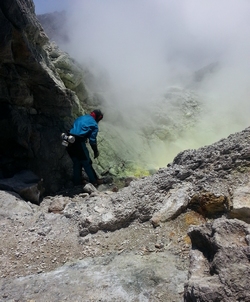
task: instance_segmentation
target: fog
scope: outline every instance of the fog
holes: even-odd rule
[[[173,142],[161,142],[152,149],[158,152],[149,156],[159,158],[157,165],[163,165],[172,160],[176,153],[184,149],[195,148],[212,143],[234,132],[242,130],[249,125],[249,103],[250,37],[249,33],[250,25],[250,1],[244,0],[149,0],[74,0],[69,10],[68,27],[70,34],[70,43],[63,46],[70,55],[80,62],[92,68],[92,73],[102,74],[101,79],[105,78],[109,85],[99,86],[99,91],[106,100],[106,107],[107,119],[109,110],[113,113],[115,107],[121,117],[120,122],[130,119],[128,125],[124,124],[124,128],[134,128],[136,132],[140,127],[140,122],[150,119],[151,109],[155,104],[153,100],[160,99],[170,86],[195,91],[202,102],[202,112],[194,127],[186,130]],[[193,82],[193,77],[195,72],[207,66],[213,62],[219,65],[214,71],[209,73],[198,82]],[[147,112],[148,116],[143,115],[141,111]]]

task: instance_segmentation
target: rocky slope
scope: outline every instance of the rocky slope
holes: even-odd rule
[[[1,141],[0,152],[0,272],[0,301],[197,301],[249,301],[249,210],[250,127],[212,145],[179,153],[168,166],[147,177],[126,179],[126,183],[101,186],[97,189],[89,185],[72,188],[69,183],[71,167],[69,159],[60,143],[60,133],[69,127],[74,117],[96,105],[108,106],[104,97],[93,97],[83,81],[82,67],[50,41],[34,14],[34,3],[30,0],[7,0],[0,3],[1,40],[0,53],[0,137]],[[96,164],[98,171],[120,175],[130,169],[134,176],[141,174],[146,152],[155,156],[154,143],[161,141],[170,143],[187,128],[194,125],[202,107],[201,103],[192,92],[179,88],[171,88],[151,108],[143,108],[144,116],[121,115],[110,109],[100,135],[100,145],[105,154]],[[136,172],[136,157],[144,159]],[[138,120],[142,126],[135,135],[134,127]],[[113,137],[119,137],[119,146],[115,150]],[[160,121],[160,127],[154,129],[155,121]],[[166,115],[170,107],[172,115]],[[198,73],[198,81],[203,79]],[[143,143],[138,145],[139,137]],[[41,199],[44,185],[45,192]]]
[[[39,206],[23,201],[17,194],[1,191],[1,279],[0,284],[2,301],[73,301],[224,301],[249,301],[249,234],[248,215],[249,209],[250,127],[243,131],[232,135],[212,145],[195,150],[187,150],[179,154],[168,167],[160,169],[155,175],[131,182],[129,186],[117,192],[113,192],[113,187],[101,187],[97,190],[89,185],[64,192],[55,196],[47,196]]]

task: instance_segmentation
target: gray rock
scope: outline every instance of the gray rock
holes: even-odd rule
[[[8,218],[20,216],[20,217],[24,217],[33,213],[33,210],[30,205],[17,194],[17,193],[5,191],[0,191],[0,217]]]
[[[169,298],[173,301],[183,301],[183,292],[186,301],[226,301],[249,300],[249,225],[237,219],[228,219],[231,205],[240,192],[240,188],[249,185],[249,172],[248,141],[250,128],[246,129],[212,145],[195,150],[187,150],[179,154],[169,166],[161,169],[154,175],[133,181],[126,187],[115,193],[97,191],[87,195],[82,195],[83,190],[69,196],[61,195],[46,197],[39,206],[28,204],[31,209],[18,216],[7,212],[9,217],[4,216],[0,224],[2,245],[0,252],[5,261],[1,268],[3,276],[0,283],[4,299],[20,299],[21,293],[27,299],[40,299],[41,293],[50,295],[55,302],[57,298],[68,301],[80,296],[90,300],[98,300],[103,293],[107,301],[118,300],[122,301],[153,300],[164,302]],[[213,205],[210,218],[191,202],[200,195],[198,206],[209,209]],[[54,213],[48,213],[48,208],[53,204],[59,204],[61,215]],[[192,244],[189,273],[187,273],[189,246],[189,237]],[[221,200],[227,200],[225,211],[221,211]],[[185,178],[179,177],[181,171],[190,171]],[[156,217],[160,217],[153,226],[149,221]],[[229,155],[234,158],[228,171]],[[72,264],[63,266],[66,260],[70,260]],[[187,229],[190,224],[198,226],[192,226],[187,234]],[[18,201],[18,209],[24,207]],[[16,278],[17,270],[22,277]],[[12,275],[7,278],[9,270]],[[15,229],[15,234],[9,231]],[[12,248],[8,249],[10,241]]]
[[[199,227],[194,227],[190,230],[189,235],[192,241],[191,259],[189,273],[189,279],[185,286],[184,301],[228,301],[232,302],[241,300],[246,301],[250,300],[249,283],[250,279],[249,256],[250,251],[249,232],[250,230],[249,225],[237,220],[229,220],[223,218]]]
[[[188,205],[190,200],[189,199],[191,189],[192,191],[192,187],[190,184],[186,184],[188,185],[182,187],[179,189],[173,189],[169,191],[169,195],[167,195],[163,201],[163,205],[159,211],[154,213],[152,218],[151,219],[152,224],[156,227],[161,223],[159,222],[164,222],[173,219],[181,213],[186,209]]]
[[[232,203],[233,203],[229,215],[230,218],[237,218],[244,221],[248,223],[250,223],[250,189],[249,184],[246,185],[238,188],[234,191]]]
[[[83,187],[83,191],[86,193],[90,194],[98,191],[97,190],[95,187],[93,187],[95,186],[90,183],[89,183],[87,184]]]
[[[76,114],[81,115],[84,111],[75,92],[66,87],[51,58],[49,50],[54,47],[50,42],[35,14],[34,4],[31,0],[9,1],[0,2],[0,14],[1,38],[2,42],[0,52],[1,59],[0,68],[0,81],[1,87],[0,96],[2,101],[0,105],[1,115],[0,129],[1,147],[1,162],[0,169],[4,178],[12,177],[19,169],[28,169],[43,178],[46,192],[55,192],[62,186],[63,182],[68,180],[70,176],[71,162],[67,157],[65,151],[60,142],[60,133],[69,128]],[[74,70],[72,72],[73,83],[79,83],[79,77],[74,76]],[[72,59],[72,71],[74,66]],[[69,55],[66,59],[70,61]]]
[[[8,300],[14,300],[24,299],[38,301],[75,301],[79,300],[84,301],[153,301],[181,301],[181,297],[183,289],[182,285],[186,277],[186,272],[175,267],[173,255],[165,253],[142,257],[128,253],[129,254],[119,255],[112,254],[108,256],[91,259],[91,258],[66,265],[49,273],[29,276],[15,279],[9,281],[1,280],[0,285],[2,293],[6,293]]]

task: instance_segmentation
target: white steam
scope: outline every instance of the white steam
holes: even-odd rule
[[[163,158],[158,161],[157,165],[166,165],[176,153],[184,149],[198,147],[205,144],[209,144],[234,132],[242,130],[249,125],[249,105],[250,87],[249,82],[250,54],[250,1],[245,0],[107,0],[73,0],[69,15],[70,44],[64,46],[71,56],[82,63],[99,67],[105,71],[105,76],[109,79],[110,89],[103,92],[110,108],[115,106],[120,113],[120,122],[130,116],[131,120],[128,126],[134,127],[135,131],[140,127],[139,123],[149,117],[142,115],[141,110],[136,111],[136,106],[140,108],[154,105],[153,100],[163,94],[168,87],[175,86],[196,90],[205,105],[204,114],[193,131],[189,130],[173,143],[161,143],[150,150],[157,149],[159,154],[163,154]],[[218,67],[215,72],[210,73],[197,84],[191,83],[194,72],[212,63],[218,62]],[[150,110],[144,110],[149,114]],[[156,156],[152,153],[151,158]]]

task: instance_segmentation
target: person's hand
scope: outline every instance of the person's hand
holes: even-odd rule
[[[99,156],[98,147],[97,149],[97,144],[91,144],[91,147],[94,153],[94,158],[97,158]]]

